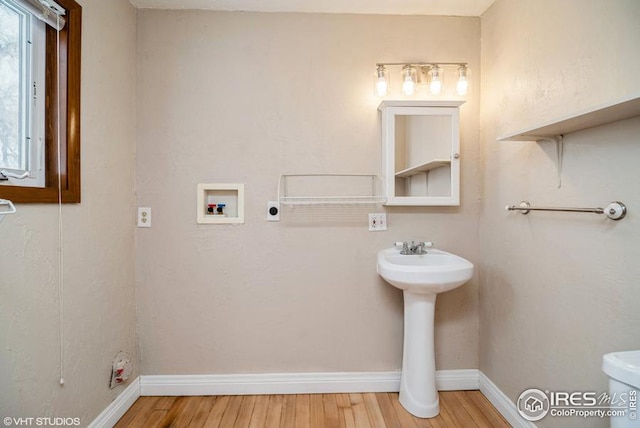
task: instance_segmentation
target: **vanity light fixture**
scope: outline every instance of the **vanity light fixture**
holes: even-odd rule
[[[457,67],[457,73],[456,93],[460,96],[465,96],[468,91],[468,75],[469,69],[467,63],[451,63],[447,62],[429,63],[420,62],[418,63],[377,63],[375,77],[375,91],[378,96],[383,97],[389,94],[391,88],[390,79],[389,67],[400,66],[402,67],[401,71],[402,93],[407,96],[415,95],[418,85],[428,84],[429,92],[432,96],[437,96],[443,93],[445,88],[444,83],[444,68]]]

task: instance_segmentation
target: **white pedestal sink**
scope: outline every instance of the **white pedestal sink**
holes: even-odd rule
[[[469,280],[473,273],[473,264],[461,257],[439,250],[429,250],[426,254],[418,255],[414,254],[404,255],[395,247],[378,252],[377,271],[387,282],[404,291],[404,335],[403,360],[399,401],[412,415],[422,418],[430,418],[439,415],[439,400],[435,380],[434,327],[434,319],[436,295],[460,286]]]

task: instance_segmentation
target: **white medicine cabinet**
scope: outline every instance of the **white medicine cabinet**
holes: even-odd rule
[[[383,101],[380,105],[382,136],[382,172],[387,200],[386,205],[405,206],[458,206],[460,202],[460,163],[459,108],[465,101],[416,101]]]

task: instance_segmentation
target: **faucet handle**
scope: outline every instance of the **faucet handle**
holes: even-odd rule
[[[427,248],[431,248],[433,245],[433,243],[428,241],[429,242],[417,242],[415,245],[412,240],[412,244],[410,249],[412,254],[423,255],[427,254]]]
[[[408,242],[402,242],[398,241],[394,243],[394,247],[400,249],[400,254],[405,255],[411,254],[411,250],[409,246]]]

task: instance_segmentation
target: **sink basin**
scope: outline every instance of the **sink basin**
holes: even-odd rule
[[[399,249],[391,248],[378,252],[377,272],[389,283],[402,290],[407,290],[414,293],[441,293],[455,288],[465,283],[471,278],[473,271],[473,264],[463,258],[453,254],[438,250],[432,249],[423,255],[401,255]]]
[[[399,399],[402,406],[413,415],[422,418],[430,418],[439,415],[439,400],[435,379],[434,324],[435,304],[437,294],[459,287],[470,279],[473,273],[473,264],[461,257],[439,250],[431,249],[425,254],[402,255],[397,247],[379,251],[377,262],[377,273],[392,285],[404,291],[404,329],[403,358]]]

